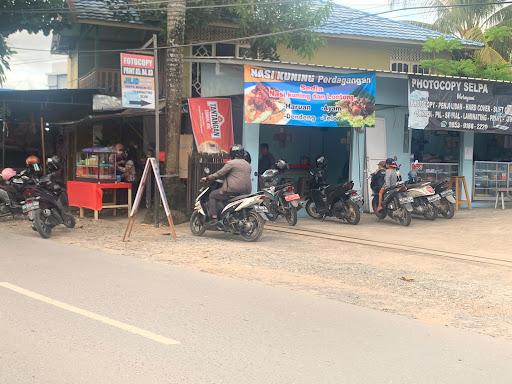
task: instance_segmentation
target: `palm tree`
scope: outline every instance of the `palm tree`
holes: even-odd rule
[[[495,0],[424,0],[423,5],[432,7],[432,11],[436,16],[435,23],[426,26],[441,32],[484,43],[485,47],[477,52],[476,57],[482,64],[504,64],[510,62],[512,35],[512,4],[500,4]],[[390,6],[397,7],[418,6],[418,0],[390,0]]]

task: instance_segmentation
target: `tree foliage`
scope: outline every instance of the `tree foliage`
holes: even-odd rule
[[[8,48],[6,39],[11,34],[16,32],[25,30],[31,33],[36,33],[41,31],[48,35],[54,29],[62,26],[60,14],[58,10],[64,7],[65,0],[4,0],[0,2],[0,86],[5,79],[5,71],[9,69],[9,58],[14,52]]]
[[[510,61],[510,56],[512,52],[512,35],[508,29],[512,27],[512,4],[502,4],[495,0],[424,0],[419,3],[432,7],[432,13],[435,17],[435,22],[429,25],[422,22],[423,25],[435,30],[462,38],[478,41],[486,45],[479,53],[480,64],[505,64]],[[417,0],[389,0],[390,4],[395,7],[419,5]]]
[[[490,63],[481,60],[480,50],[472,57],[465,57],[464,52],[461,51],[463,47],[460,42],[439,37],[435,39],[430,39],[426,41],[423,47],[424,52],[432,54],[432,59],[421,61],[422,67],[428,69],[432,73],[445,75],[506,80],[512,81],[512,73],[510,63]]]
[[[197,31],[202,30],[209,24],[220,23],[233,26],[237,32],[237,37],[241,37],[278,33],[274,35],[249,40],[252,57],[272,59],[278,59],[277,46],[283,46],[294,51],[305,57],[311,57],[317,48],[322,45],[323,39],[313,30],[326,21],[330,14],[332,7],[331,1],[319,2],[310,0],[284,1],[276,0],[273,4],[267,0],[252,0],[249,6],[247,0],[230,0],[221,2],[224,4],[243,4],[239,6],[217,8],[187,9],[185,26],[186,30],[186,39],[190,41],[190,36],[195,36]],[[212,5],[212,1],[204,0],[190,2],[186,5],[194,6]],[[165,14],[157,11],[155,15],[160,17],[164,28],[166,20]],[[291,33],[280,33],[278,32],[297,29],[302,29]],[[144,6],[154,8],[154,4]],[[145,12],[146,17],[150,16]]]

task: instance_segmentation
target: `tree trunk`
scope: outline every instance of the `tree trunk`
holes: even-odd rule
[[[186,0],[173,0],[168,2],[167,9],[167,44],[166,69],[166,84],[167,88],[166,103],[167,126],[166,143],[166,157],[165,162],[167,175],[177,175],[179,172],[179,146],[181,127],[181,102],[183,94],[183,48],[179,47],[172,47],[175,45],[181,45],[184,43]]]

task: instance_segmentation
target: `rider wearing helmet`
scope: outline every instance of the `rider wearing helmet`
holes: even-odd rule
[[[26,158],[26,167],[30,174],[34,175],[38,175],[41,173],[42,169],[40,165],[40,162],[38,157],[34,155],[31,155]]]
[[[15,170],[11,168],[4,168],[0,174],[2,180],[4,181],[5,185],[0,186],[0,202],[4,202],[9,207],[14,208],[16,204],[15,201],[16,190],[11,183],[11,179],[17,174]]]
[[[245,160],[246,152],[242,145],[233,145],[230,151],[230,155],[231,159],[217,172],[208,176],[203,178],[202,181],[210,181],[220,179],[224,180],[222,187],[211,192],[209,198],[209,210],[212,219],[217,219],[217,208],[218,202],[223,202],[228,200],[237,195],[249,194],[252,188],[251,183],[251,165]]]
[[[315,168],[309,171],[312,178],[312,188],[317,188],[323,185],[325,185],[326,181],[327,173],[327,165],[328,163],[327,158],[323,155],[317,157],[315,161]]]
[[[283,171],[289,168],[289,167],[285,160],[280,159],[280,160],[277,161],[275,165],[276,169],[277,169],[282,172]]]
[[[385,191],[396,186],[398,182],[398,165],[393,158],[388,158],[385,163],[386,171],[384,180],[384,184],[379,192],[379,202],[377,212],[381,211],[383,209],[382,204],[383,196]]]

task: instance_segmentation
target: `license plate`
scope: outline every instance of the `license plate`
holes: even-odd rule
[[[446,191],[442,191],[440,194],[441,197],[445,197],[448,196],[453,195],[453,191],[451,190],[444,190]]]
[[[39,202],[37,201],[31,201],[33,202],[29,202],[23,205],[22,208],[23,212],[26,213],[35,210],[39,208]]]
[[[254,210],[259,213],[267,213],[268,211],[267,207],[260,205],[256,205],[258,206],[254,206]]]
[[[429,202],[435,202],[440,200],[441,198],[440,196],[436,194],[437,195],[428,196],[427,199]]]
[[[402,204],[413,203],[414,199],[412,197],[408,196],[409,197],[404,197],[399,199],[400,203]]]
[[[285,198],[286,201],[289,202],[297,200],[300,200],[300,195],[298,194],[292,194],[290,195],[286,195]]]

